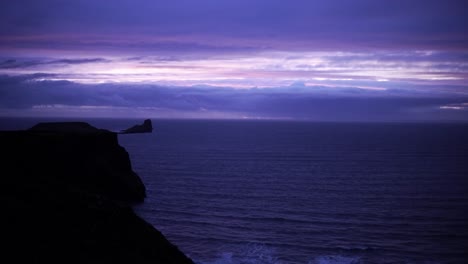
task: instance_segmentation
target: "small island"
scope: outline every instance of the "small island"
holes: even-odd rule
[[[193,262],[151,225],[135,214],[131,207],[132,204],[143,202],[146,195],[145,187],[138,175],[133,171],[127,151],[118,144],[117,133],[97,128],[83,122],[66,122],[64,123],[41,123],[28,130],[14,131],[0,131],[0,143],[2,147],[2,218],[3,260],[9,263],[116,263],[193,264]]]
[[[152,123],[150,119],[145,119],[147,120],[144,120],[143,124],[139,125],[135,125],[127,129],[123,130],[122,130],[118,133],[123,134],[142,133],[151,133],[153,130]]]

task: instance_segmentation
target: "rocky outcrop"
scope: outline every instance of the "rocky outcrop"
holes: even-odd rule
[[[151,120],[150,119],[146,119],[142,125],[136,125],[124,130],[120,131],[121,134],[140,133],[151,133],[153,129]]]
[[[142,202],[145,196],[145,188],[139,177],[132,170],[128,154],[118,143],[117,134],[95,128],[85,123],[43,123],[25,131],[0,131],[0,143],[2,147],[1,180],[2,215],[0,225],[3,243],[1,259],[5,260],[11,257],[8,263],[157,263],[177,264],[193,263],[158,231],[135,214],[129,205],[135,202]]]

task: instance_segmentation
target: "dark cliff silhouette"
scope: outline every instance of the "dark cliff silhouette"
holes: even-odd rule
[[[143,124],[139,125],[135,125],[127,129],[120,131],[119,133],[123,134],[138,133],[151,133],[153,129],[151,120],[150,119],[146,119]]]
[[[73,123],[42,123],[24,131],[0,131],[0,143],[2,147],[1,182],[2,213],[1,222],[2,256],[4,260],[11,258],[7,263],[133,263],[178,264],[193,263],[158,231],[134,213],[130,206],[134,202],[142,202],[145,196],[145,188],[139,177],[133,172],[128,154],[118,143],[117,133],[95,128],[86,123]]]

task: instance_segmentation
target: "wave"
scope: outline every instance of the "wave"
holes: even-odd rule
[[[279,259],[276,248],[260,243],[250,243],[233,252],[223,252],[215,260],[196,262],[198,264],[288,264],[290,261]],[[356,264],[361,263],[361,258],[357,256],[329,255],[312,256],[309,261],[303,264]]]
[[[275,249],[264,244],[254,243],[250,243],[240,248],[236,253],[232,252],[223,252],[220,257],[212,261],[204,262],[199,262],[196,264],[284,264],[276,256],[276,251]]]
[[[309,262],[308,264],[356,264],[361,263],[360,258],[361,257],[353,257],[337,255],[329,255],[325,256],[319,256]]]

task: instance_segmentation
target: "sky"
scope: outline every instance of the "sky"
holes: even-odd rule
[[[461,0],[352,0],[170,0],[119,0],[107,1],[85,0],[3,0],[0,4],[0,117],[28,116],[243,119],[334,121],[364,121],[381,122],[417,121],[468,122],[468,24],[465,17],[468,12],[468,2]]]

